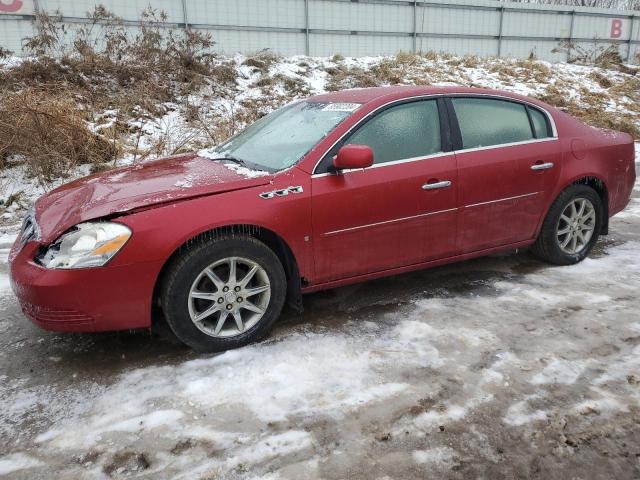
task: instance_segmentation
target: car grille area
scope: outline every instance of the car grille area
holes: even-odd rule
[[[22,309],[25,314],[37,323],[47,326],[53,327],[62,325],[75,326],[90,325],[94,323],[94,319],[85,313],[69,309],[61,309],[40,307],[29,303],[22,303]]]

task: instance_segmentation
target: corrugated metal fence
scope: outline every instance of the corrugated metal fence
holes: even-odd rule
[[[552,52],[562,40],[569,40],[579,48],[599,49],[612,44],[618,45],[623,58],[632,61],[640,54],[640,13],[605,9],[561,7],[542,5],[460,0],[422,1],[390,0],[153,0],[152,7],[167,13],[167,26],[210,31],[217,43],[216,50],[229,54],[238,52],[249,53],[267,48],[285,55],[305,54],[315,56],[325,56],[339,53],[349,56],[394,54],[400,51],[443,51],[457,54],[492,55],[516,57],[528,57],[532,52],[539,58],[554,61],[566,60],[568,53],[564,51]],[[142,10],[149,5],[148,0],[104,0],[97,2],[86,0],[0,0],[0,46],[20,54],[22,38],[32,34],[34,11],[60,12],[69,24],[82,23],[97,3],[134,25]]]

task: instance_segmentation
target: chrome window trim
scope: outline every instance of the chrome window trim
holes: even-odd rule
[[[528,105],[544,113],[548,118],[550,122],[552,129],[552,137],[544,137],[547,138],[557,138],[558,136],[555,121],[552,115],[544,108],[538,105],[526,100],[517,99],[512,97],[495,94],[474,94],[457,93],[451,94],[445,96],[485,97],[493,97],[498,99],[505,100]]]
[[[488,150],[499,148],[507,148],[513,146],[517,146],[521,145],[539,143],[552,141],[556,141],[559,139],[556,137],[547,137],[545,138],[528,140],[503,144],[486,146],[457,150],[453,152],[459,154],[479,151]]]
[[[320,157],[313,168],[311,178],[317,178],[335,175],[335,173],[315,173],[323,159],[334,147],[363,123],[380,110],[396,103],[400,104],[408,100],[430,99],[434,98],[459,96],[466,97],[484,97],[493,98],[510,101],[530,106],[544,113],[549,120],[552,130],[552,136],[539,139],[534,138],[530,140],[505,144],[492,145],[484,147],[478,147],[456,150],[448,152],[442,152],[425,156],[407,158],[385,163],[375,164],[366,169],[377,168],[415,161],[423,160],[456,153],[462,153],[508,147],[512,146],[551,141],[556,141],[559,139],[556,125],[554,118],[546,109],[528,101],[497,94],[471,93],[458,92],[454,93],[438,93],[412,96],[390,101],[380,106],[368,113],[351,127],[332,144]],[[355,170],[345,170],[340,173],[343,174],[359,170],[367,170],[365,169],[357,169]]]
[[[331,236],[342,233],[359,230],[371,227],[404,221],[407,220],[415,219],[453,211],[458,210],[458,207],[454,208],[425,213],[412,216],[398,218],[385,221],[378,222],[351,227],[323,233],[322,236],[325,237]]]
[[[366,168],[354,169],[346,169],[341,171],[341,175],[342,174],[348,173],[356,171],[361,171],[378,168],[394,165],[413,162],[423,160],[453,155],[453,151],[448,152],[440,152],[424,156],[406,158],[384,163],[375,164],[371,166]],[[312,178],[320,178],[320,177],[336,175],[335,173],[329,172],[324,173],[314,174],[313,173]]]

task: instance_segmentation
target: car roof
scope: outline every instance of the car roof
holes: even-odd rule
[[[343,90],[314,96],[309,98],[308,101],[319,102],[347,102],[364,104],[383,99],[387,101],[391,101],[415,96],[430,95],[463,94],[488,95],[496,95],[533,103],[548,108],[549,106],[539,101],[523,96],[514,93],[491,89],[456,86],[417,86],[400,85],[396,86],[389,86]]]

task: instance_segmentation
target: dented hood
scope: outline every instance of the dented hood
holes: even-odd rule
[[[218,160],[214,161],[192,154],[160,159],[85,177],[62,186],[41,197],[35,204],[35,216],[39,227],[43,243],[51,242],[70,227],[82,222],[110,215],[189,198],[220,193],[268,184],[273,177],[265,172],[256,172],[237,165]]]

